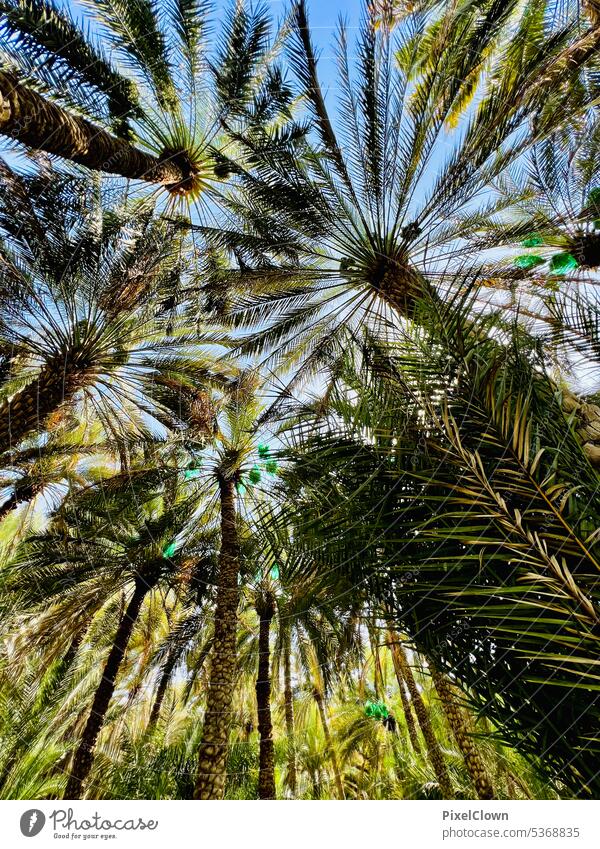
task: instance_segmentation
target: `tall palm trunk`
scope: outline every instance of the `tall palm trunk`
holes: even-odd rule
[[[256,609],[259,616],[259,647],[258,668],[256,684],[258,727],[260,737],[259,758],[259,771],[258,790],[260,799],[275,799],[274,755],[273,732],[270,701],[271,693],[270,652],[270,629],[275,610],[273,595],[267,591],[263,597],[258,600]]]
[[[13,74],[0,71],[0,133],[18,141],[32,148],[60,156],[94,170],[118,174],[124,177],[171,186],[182,182],[185,177],[181,168],[170,158],[161,159],[143,152],[127,142],[114,136],[83,118],[69,112],[19,82]]]
[[[394,666],[404,714],[410,741],[414,751],[418,754],[422,753],[419,742],[412,709],[406,690],[406,685],[401,673],[402,672],[394,660]]]
[[[332,764],[337,792],[339,799],[345,799],[345,794],[341,774],[337,757],[331,737],[325,707],[323,694],[318,687],[314,687],[313,694],[318,710],[324,734],[327,752]]]
[[[284,625],[283,643],[284,687],[284,699],[285,719],[288,748],[288,784],[291,792],[295,795],[297,787],[297,775],[296,760],[294,715],[293,696],[291,676],[291,632],[288,626]]]
[[[213,650],[202,741],[199,751],[199,768],[194,798],[201,799],[222,799],[225,791],[227,750],[236,672],[236,648],[237,614],[240,593],[238,585],[239,563],[239,545],[236,520],[234,480],[220,476],[219,485],[221,512],[221,546],[217,582],[217,600],[215,614]]]
[[[468,773],[480,799],[494,799],[494,794],[492,784],[482,758],[470,734],[466,718],[461,708],[453,694],[451,684],[445,675],[441,674],[433,663],[428,661],[429,667],[436,690],[451,729],[462,755]]]
[[[141,577],[137,577],[135,584],[134,591],[117,630],[112,646],[104,667],[101,681],[96,691],[88,719],[74,757],[65,792],[64,799],[80,799],[84,783],[92,767],[94,750],[99,733],[103,725],[109,704],[115,689],[116,679],[130,639],[133,628],[138,616],[144,599],[151,586]]]
[[[0,405],[0,454],[19,444],[31,432],[44,425],[51,413],[55,412],[63,402],[70,399],[80,386],[84,384],[89,373],[89,364],[81,350],[72,350],[67,356],[50,359],[43,366],[36,379],[19,391],[9,400],[3,401]]]
[[[62,676],[70,668],[76,657],[80,647],[86,635],[88,628],[88,623],[84,622],[76,631],[61,661],[60,667]]]
[[[146,729],[146,733],[150,733],[157,723],[159,718],[165,694],[174,669],[179,657],[178,652],[174,650],[168,656],[162,671],[155,697]],[[195,673],[200,671],[212,647],[212,638],[206,640],[194,665]]]
[[[425,742],[428,757],[435,772],[442,795],[446,799],[454,799],[454,793],[448,771],[445,763],[443,754],[436,738],[427,710],[420,693],[401,644],[399,637],[395,632],[389,631],[389,637],[393,660],[397,676],[401,675],[405,681],[409,691],[415,711]]]
[[[148,732],[154,728],[158,720],[164,697],[176,662],[176,652],[171,652],[167,658],[161,674],[153,705],[151,711],[146,730]]]

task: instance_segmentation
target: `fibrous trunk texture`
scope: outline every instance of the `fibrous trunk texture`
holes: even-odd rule
[[[236,672],[236,648],[237,614],[239,599],[238,575],[239,569],[239,547],[236,520],[234,480],[221,477],[219,481],[221,512],[221,546],[217,582],[217,600],[215,614],[213,647],[203,735],[199,753],[199,768],[194,798],[201,799],[222,799],[225,791],[227,750]]]
[[[81,117],[71,113],[19,82],[15,75],[0,71],[0,132],[34,149],[46,151],[95,170],[118,174],[126,178],[139,179],[168,186],[179,184],[184,177],[180,168],[169,158],[161,159],[148,154]]]
[[[406,684],[402,675],[401,669],[394,658],[394,668],[401,698],[402,705],[410,741],[415,752],[420,755],[421,749],[419,742],[412,709],[409,698],[406,691]],[[393,647],[390,643],[390,649],[393,658]]]
[[[465,766],[477,793],[479,799],[495,799],[492,783],[482,758],[471,735],[468,720],[452,691],[452,686],[447,677],[438,671],[434,664],[428,662],[434,685],[450,727],[464,760]]]
[[[327,751],[332,764],[337,792],[339,799],[344,799],[345,795],[338,760],[332,741],[325,708],[323,693],[315,686],[313,693],[317,706],[323,729]]]
[[[89,716],[78,747],[75,753],[64,796],[65,799],[81,799],[84,783],[90,772],[93,762],[94,750],[99,733],[104,723],[109,704],[115,689],[116,679],[130,639],[133,628],[138,616],[145,596],[149,588],[148,584],[142,579],[138,578],[131,598],[119,625],[109,654],[104,667],[101,681],[96,691]]]
[[[574,425],[578,435],[583,444],[583,450],[592,465],[596,468],[600,468],[600,406],[592,403],[586,403],[569,392],[565,391],[562,398],[562,407],[567,416],[574,415]]]
[[[420,693],[406,657],[398,635],[394,632],[390,632],[390,645],[396,673],[401,675],[405,681],[411,697],[416,716],[424,738],[428,757],[436,775],[442,796],[446,799],[454,799],[454,793],[442,751],[436,738],[427,709]]]
[[[287,778],[289,787],[292,794],[296,794],[297,783],[296,762],[294,718],[293,696],[291,676],[291,635],[289,629],[286,629],[284,636],[284,654],[283,658],[284,666],[284,697],[285,719],[288,748],[288,774]]]
[[[9,400],[3,401],[0,405],[0,454],[16,446],[31,432],[44,426],[49,416],[57,410],[63,402],[69,400],[80,387],[86,383],[89,367],[82,352],[75,350],[64,357],[51,359],[44,364],[36,379],[19,391]]]
[[[594,29],[600,28],[600,0],[583,0],[582,4],[582,8],[589,20],[591,27]]]
[[[257,612],[259,616],[259,647],[258,668],[256,684],[258,727],[260,737],[259,754],[259,773],[258,790],[260,799],[275,799],[274,755],[273,734],[270,699],[271,695],[270,650],[270,628],[275,609],[272,595],[267,592],[257,605]]]

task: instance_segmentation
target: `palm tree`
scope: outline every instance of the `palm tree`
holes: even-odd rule
[[[420,754],[421,750],[417,734],[413,712],[413,707],[406,689],[406,683],[398,664],[394,664],[397,682],[402,704],[403,713],[405,720],[410,741],[415,753]]]
[[[295,731],[294,708],[292,681],[292,653],[290,628],[284,628],[282,638],[283,669],[284,679],[284,710],[286,734],[288,747],[287,781],[291,794],[295,797],[297,786],[297,764]]]
[[[265,467],[281,481],[273,487],[272,497],[258,505],[253,530],[253,547],[247,556],[260,566],[247,590],[253,598],[259,617],[259,668],[257,696],[260,684],[268,683],[270,692],[273,679],[278,681],[283,670],[283,710],[287,742],[287,769],[286,782],[292,795],[297,791],[297,739],[294,716],[294,692],[292,684],[292,667],[293,653],[297,655],[305,683],[304,689],[316,707],[324,738],[327,757],[331,765],[338,798],[345,798],[343,779],[328,716],[328,698],[335,683],[350,675],[349,669],[360,653],[354,606],[351,601],[347,604],[332,604],[319,582],[311,579],[313,563],[310,553],[294,544],[293,529],[286,506],[286,468],[279,468],[276,454],[263,442],[260,453]],[[259,732],[261,708],[266,718],[265,786],[274,787],[274,775],[269,774],[271,767],[270,743],[268,731],[272,724],[271,710],[266,688],[261,689],[262,702],[259,706]],[[265,618],[275,631],[272,672],[269,668],[267,653],[270,649]],[[263,761],[261,756],[259,776],[259,792],[262,778]],[[262,757],[263,735],[261,731],[260,740]],[[260,643],[262,626],[262,648]]]
[[[82,484],[84,479],[77,471],[77,466],[83,455],[99,452],[102,447],[98,445],[93,448],[70,444],[65,440],[62,445],[57,438],[46,443],[43,452],[27,449],[17,453],[11,459],[11,463],[4,466],[3,472],[5,477],[0,480],[0,485],[7,490],[7,497],[0,507],[0,522],[22,505],[30,503],[40,496],[44,499],[55,500],[61,496],[64,486]]]
[[[267,590],[257,596],[256,605],[256,610],[259,620],[258,669],[256,683],[256,692],[258,715],[258,729],[260,737],[260,753],[258,790],[260,799],[275,799],[275,789],[273,727],[271,712],[270,630],[273,617],[275,613],[275,602],[272,594]]]
[[[211,655],[211,669],[202,740],[199,752],[199,765],[195,796],[200,799],[222,798],[225,788],[227,747],[236,668],[236,640],[239,593],[238,579],[240,568],[240,561],[235,502],[235,479],[227,474],[226,468],[234,456],[226,452],[224,456],[225,468],[219,469],[217,478],[221,519],[221,544],[217,582],[217,602],[215,610],[214,638]]]
[[[389,634],[389,644],[397,677],[404,680],[408,688],[417,719],[425,741],[427,753],[437,778],[443,798],[450,799],[455,797],[449,773],[445,762],[443,753],[440,747],[433,730],[427,709],[418,688],[398,634],[392,631]]]
[[[243,473],[256,451],[255,441],[260,404],[258,393],[260,378],[254,370],[241,373],[231,384],[215,412],[218,425],[215,437],[215,465],[208,480],[217,484],[221,535],[214,620],[214,634],[211,655],[210,674],[202,739],[199,752],[199,765],[195,793],[195,798],[204,799],[222,798],[225,791],[227,750],[236,672],[236,657],[237,613],[240,600],[240,580],[241,556],[236,491],[242,484]],[[247,479],[250,484],[256,476],[256,469],[250,468]]]
[[[312,687],[312,692],[319,716],[325,740],[325,748],[332,765],[338,799],[345,799],[345,793],[338,757],[332,740],[324,692],[317,673],[315,676]]]
[[[432,67],[421,61],[430,43],[430,34],[418,16],[402,23],[392,39],[366,15],[358,40],[355,73],[350,62],[347,29],[341,24],[336,41],[340,109],[331,117],[321,84],[304,1],[294,5],[290,51],[299,91],[310,113],[312,133],[296,125],[242,135],[240,154],[228,164],[239,185],[226,220],[203,231],[215,249],[228,252],[232,260],[227,280],[232,292],[226,320],[248,334],[239,351],[261,355],[266,366],[295,370],[306,379],[324,364],[330,365],[345,347],[344,331],[356,335],[361,324],[380,329],[391,322],[402,331],[407,319],[419,320],[419,299],[436,297],[455,286],[457,267],[482,266],[482,232],[487,221],[511,206],[517,195],[491,192],[492,182],[536,140],[547,135],[557,122],[557,112],[540,113],[533,131],[524,132],[534,105],[516,96],[539,82],[542,66],[568,43],[568,33],[545,35],[527,14],[520,18],[514,40],[530,43],[532,51],[515,56],[510,41],[491,54],[490,65],[477,91],[478,101],[464,118],[465,131],[448,137],[448,122],[464,101],[463,82],[479,67],[481,53],[512,20],[513,4],[484,4],[486,13],[468,20],[457,39],[455,5],[448,8],[436,30],[436,50]],[[550,87],[544,91],[545,102],[557,105],[564,94]],[[299,378],[295,374],[283,388],[291,394]],[[499,278],[507,275],[506,269],[494,269]],[[483,248],[496,245],[491,234]],[[221,267],[214,277],[223,278]]]
[[[311,550],[318,540],[319,560],[335,578],[332,595],[361,585],[371,604],[377,597],[417,648],[459,685],[480,716],[490,717],[499,734],[574,793],[594,795],[598,727],[594,679],[595,635],[598,620],[595,543],[597,478],[565,413],[555,381],[547,376],[546,340],[506,326],[499,316],[488,315],[474,323],[471,298],[459,305],[432,308],[428,328],[406,336],[400,355],[394,339],[387,346],[367,337],[363,358],[352,352],[328,389],[326,419],[319,404],[305,405],[292,453],[301,485],[293,493],[298,527],[312,529],[304,538]],[[557,688],[570,688],[569,705],[556,698]],[[499,337],[481,330],[491,323],[497,325]],[[309,423],[316,410],[321,415],[319,430]],[[575,648],[581,664],[575,669],[571,653]],[[595,357],[591,339],[588,357]]]
[[[66,798],[80,798],[93,763],[94,750],[115,690],[118,675],[141,610],[148,596],[159,587],[165,590],[176,588],[178,575],[192,563],[195,571],[193,586],[206,588],[210,575],[206,571],[206,559],[197,557],[199,551],[193,528],[187,531],[189,539],[183,546],[182,527],[184,535],[193,515],[189,503],[169,505],[169,492],[163,495],[165,509],[157,511],[152,506],[160,492],[140,489],[148,506],[145,511],[139,499],[132,505],[131,493],[122,492],[107,503],[105,487],[101,486],[84,492],[62,506],[58,525],[39,537],[30,537],[18,554],[9,572],[9,582],[28,605],[54,603],[60,607],[64,593],[67,604],[71,604],[74,590],[82,603],[85,598],[90,600],[90,616],[117,594],[123,597],[123,610],[93,698],[90,710],[74,754],[65,793]],[[104,509],[98,510],[98,504],[104,501]],[[135,484],[143,487],[143,478]]]
[[[600,125],[592,114],[573,126],[561,129],[544,141],[534,146],[527,156],[527,167],[524,173],[509,174],[519,186],[524,197],[514,206],[513,213],[519,223],[516,238],[506,231],[506,247],[520,253],[509,260],[520,270],[523,279],[517,288],[511,285],[510,309],[530,318],[538,333],[546,335],[548,351],[569,366],[593,343],[594,303],[586,306],[586,299],[591,297],[600,260],[600,188],[598,184]],[[600,465],[600,412],[593,406],[566,389],[564,400],[565,412],[575,416],[585,453],[594,466]],[[500,220],[496,225],[498,234],[504,227]]]
[[[482,799],[494,799],[494,794],[492,784],[487,772],[486,767],[469,731],[467,717],[463,712],[455,694],[453,693],[451,684],[447,677],[439,672],[431,662],[429,668],[437,694],[439,698],[451,729],[464,760],[466,768],[473,783],[478,797]]]
[[[173,314],[154,302],[154,298],[174,299],[186,274],[185,227],[179,223],[166,224],[152,218],[152,210],[116,206],[103,212],[97,187],[85,180],[40,174],[19,177],[3,165],[2,174],[6,188],[0,203],[0,226],[3,231],[3,288],[11,292],[0,301],[0,331],[3,345],[12,352],[0,391],[0,453],[16,450],[29,436],[68,422],[76,410],[98,418],[110,438],[128,431],[139,435],[149,428],[139,420],[148,415],[170,427],[177,421],[165,406],[165,381],[183,386],[205,384],[214,356],[192,356],[185,335],[195,320],[176,307],[178,330],[172,333]]]
[[[203,0],[175,2],[164,12],[151,0],[134,0],[130,3],[96,0],[89,5],[88,14],[80,20],[51,0],[5,0],[0,5],[0,45],[6,69],[0,73],[0,132],[34,149],[54,154],[89,168],[162,185],[172,195],[195,199],[214,181],[224,177],[212,153],[226,117],[235,122],[247,108],[250,120],[268,120],[287,100],[278,70],[267,68],[268,59],[272,58],[268,19],[262,11],[249,12],[239,3],[233,3],[222,26],[222,40],[215,56],[208,53],[211,5]],[[111,45],[110,59],[87,27],[93,18],[101,40]]]
[[[167,638],[158,649],[153,661],[162,661],[146,730],[147,734],[154,730],[159,720],[164,699],[176,667],[185,659],[186,666],[192,669],[195,678],[203,668],[212,648],[212,634],[206,634],[203,627],[211,618],[211,610],[195,607],[192,611],[184,610],[179,620],[171,625]]]

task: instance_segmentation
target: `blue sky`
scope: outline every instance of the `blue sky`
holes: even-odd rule
[[[352,33],[352,27],[357,27],[361,16],[362,0],[307,0],[311,28],[314,42],[319,48],[321,55],[319,66],[321,79],[323,84],[328,83],[330,98],[332,94],[332,87],[335,77],[335,71],[332,48],[336,26],[341,14],[347,20],[350,37]],[[274,7],[279,5],[282,9],[289,8],[289,4],[280,0],[272,0]],[[348,40],[352,44],[352,36]]]
[[[332,47],[335,31],[340,15],[344,16],[347,21],[349,28],[358,26],[360,19],[363,4],[362,0],[306,0],[309,13],[309,20],[315,44],[319,47],[321,54],[320,69],[323,80],[332,79],[334,74],[332,59]],[[270,4],[277,16],[284,14],[284,10],[289,9],[290,3],[285,0],[271,0]]]

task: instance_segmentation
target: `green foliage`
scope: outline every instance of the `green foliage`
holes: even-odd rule
[[[560,21],[547,2],[422,3],[376,21],[368,8],[353,43],[345,23],[336,31],[337,103],[325,96],[307,6],[300,0],[277,35],[266,9],[231,3],[214,39],[208,36],[212,8],[203,0],[87,0],[81,15],[49,0],[0,1],[0,45],[4,63],[39,91],[156,154],[188,166],[196,209],[181,216],[112,182],[59,172],[41,157],[22,174],[0,162],[0,407],[1,505],[0,794],[4,799],[60,798],[108,657],[123,649],[84,790],[88,798],[192,799],[219,641],[214,619],[224,565],[237,562],[236,656],[227,760],[226,799],[256,799],[261,785],[257,697],[268,686],[278,798],[415,799],[474,798],[477,786],[464,744],[471,742],[498,798],[594,798],[600,796],[599,541],[600,406],[582,395],[581,367],[600,363],[600,309],[593,285],[600,262],[596,37],[566,11]],[[449,682],[450,697],[432,682],[437,669]],[[142,599],[134,618],[125,616],[133,597]],[[269,678],[257,682],[259,652]]]

